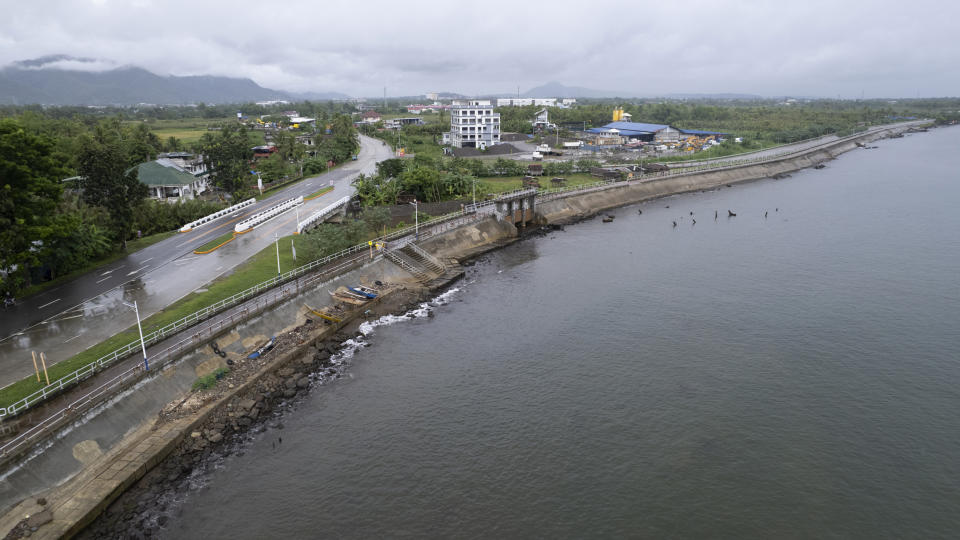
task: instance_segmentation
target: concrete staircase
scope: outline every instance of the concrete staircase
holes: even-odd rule
[[[428,253],[411,242],[406,244],[401,247],[392,249],[386,249],[382,252],[386,258],[413,275],[423,283],[429,282],[445,272],[445,268],[443,262]]]

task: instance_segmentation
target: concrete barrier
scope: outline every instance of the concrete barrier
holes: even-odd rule
[[[237,224],[234,229],[236,233],[241,234],[248,232],[257,226],[303,203],[303,196],[287,200],[278,204],[243,221]]]
[[[313,214],[297,224],[296,234],[300,234],[307,228],[321,222],[335,213],[339,211],[342,207],[346,205],[349,200],[349,196],[340,199],[332,204]]]
[[[179,231],[182,233],[188,232],[199,226],[213,221],[236,212],[244,208],[251,206],[256,203],[256,198],[252,198],[237,204],[184,225]]]

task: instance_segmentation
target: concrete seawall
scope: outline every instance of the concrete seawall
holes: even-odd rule
[[[859,148],[858,143],[863,144],[908,130],[912,126],[895,126],[886,130],[844,140],[787,156],[744,166],[734,166],[671,176],[660,179],[619,183],[605,190],[576,194],[542,203],[537,202],[536,212],[539,222],[549,224],[565,223],[578,220],[608,209],[675,194],[711,189],[730,184],[763,179],[812,167],[835,158],[843,153]]]
[[[4,533],[19,525],[26,514],[49,513],[41,519],[34,537],[47,538],[71,537],[82,530],[127,489],[183,444],[213,416],[225,414],[228,406],[233,407],[256,391],[258,384],[292,365],[303,371],[309,369],[308,362],[299,365],[319,343],[331,339],[345,324],[315,328],[298,336],[297,344],[256,366],[256,372],[246,380],[213,399],[201,403],[188,414],[166,423],[148,422],[115,449],[75,478],[46,495],[50,501],[45,510],[31,501],[26,501],[0,519]],[[542,224],[556,224],[577,220],[611,208],[675,194],[716,188],[723,185],[756,180],[807,168],[832,159],[865,143],[909,129],[903,126],[848,139],[807,151],[760,163],[671,176],[660,179],[619,183],[605,190],[579,193],[537,204],[536,217]],[[420,246],[440,258],[468,259],[510,243],[519,238],[518,229],[511,223],[491,215],[488,219],[453,229],[423,241]]]

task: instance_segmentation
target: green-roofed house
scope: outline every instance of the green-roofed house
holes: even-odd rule
[[[208,186],[206,171],[192,172],[168,157],[162,157],[154,161],[145,162],[138,165],[138,179],[149,188],[150,197],[160,200],[174,202],[183,199],[192,199],[207,190]]]

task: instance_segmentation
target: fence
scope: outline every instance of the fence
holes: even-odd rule
[[[296,232],[297,234],[301,234],[305,229],[313,225],[313,224],[321,222],[332,215],[349,202],[350,197],[348,196],[342,198],[330,205],[315,213],[308,217],[303,222],[298,222]]]
[[[340,259],[359,252],[365,252],[368,248],[368,243],[363,243],[326,257],[316,260],[263,282],[203,308],[176,321],[144,335],[144,343],[149,346],[213,316],[217,313],[257,295],[266,290]],[[0,419],[20,413],[73,385],[86,379],[116,362],[136,353],[140,348],[140,340],[135,340],[103,356],[20,400],[0,408]],[[471,220],[463,220],[464,210],[443,216],[438,216],[425,221],[419,225],[421,239],[438,233],[432,229],[440,224],[442,232],[463,224]],[[375,241],[391,242],[409,236],[411,237],[417,227],[411,226],[379,238]],[[492,208],[492,200],[480,206]],[[452,220],[458,220],[456,226],[446,223]]]
[[[281,214],[294,207],[303,203],[303,197],[299,196],[282,202],[241,222],[235,226],[235,232],[240,234],[245,233],[257,226]]]
[[[164,349],[151,355],[151,363],[158,368],[170,363],[185,352],[193,349],[227,329],[275,305],[299,294],[300,290],[332,278],[348,269],[367,261],[366,253],[359,253],[319,272],[302,277],[266,294],[254,298],[204,325],[197,328],[184,338]],[[0,447],[0,464],[20,453],[65,424],[79,419],[81,415],[106,399],[130,386],[145,375],[142,365],[138,363],[57,411]]]
[[[205,224],[255,204],[256,200],[254,197],[238,204],[222,210],[189,223],[185,224],[180,230],[181,233],[188,232],[194,228],[203,224]]]

